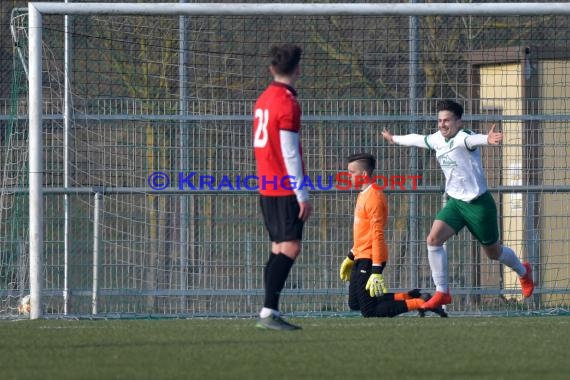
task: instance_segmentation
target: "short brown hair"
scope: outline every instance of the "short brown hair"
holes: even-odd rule
[[[368,173],[368,175],[372,175],[373,171],[375,170],[376,160],[372,154],[366,153],[356,153],[358,154],[353,154],[348,157],[348,163],[357,162],[361,165],[362,169]]]
[[[462,117],[463,111],[463,107],[458,103],[452,100],[442,100],[444,101],[440,101],[437,105],[437,110],[438,112],[443,111],[447,111],[451,112],[455,115],[457,119],[461,119]]]
[[[302,53],[302,49],[298,46],[289,44],[278,46],[273,46],[270,51],[271,61],[271,66],[276,70],[277,74],[284,75],[289,75],[293,73],[299,64],[301,57]]]

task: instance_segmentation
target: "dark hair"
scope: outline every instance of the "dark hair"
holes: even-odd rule
[[[458,103],[452,100],[442,100],[444,101],[440,101],[437,105],[437,110],[438,112],[443,111],[449,111],[453,113],[456,117],[456,118],[461,119],[463,114],[463,107]]]
[[[302,50],[299,46],[288,44],[280,46],[273,46],[270,51],[271,61],[271,66],[276,70],[277,74],[284,75],[288,75],[293,74],[295,70],[299,64],[301,58]]]
[[[353,154],[348,157],[348,164],[357,161],[360,165],[364,172],[365,170],[370,176],[373,172],[376,164],[376,160],[372,154],[366,153],[356,153],[358,154]]]

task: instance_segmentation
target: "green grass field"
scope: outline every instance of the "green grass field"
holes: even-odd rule
[[[426,318],[401,317],[392,319],[337,318],[299,318],[290,320],[303,326],[303,330],[290,332],[259,331],[254,328],[254,320],[241,319],[141,320],[80,320],[0,321],[0,378],[8,380],[23,379],[275,379],[538,379],[570,379],[570,317],[530,317]]]

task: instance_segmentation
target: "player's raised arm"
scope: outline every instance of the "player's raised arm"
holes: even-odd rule
[[[389,130],[385,128],[381,131],[383,138],[391,144],[394,144],[393,137],[393,136]]]
[[[491,145],[498,145],[502,140],[503,136],[502,132],[495,132],[495,126],[497,125],[493,124],[490,129],[488,134],[484,135],[485,134],[476,134],[468,136],[465,140],[466,145],[469,149],[473,149],[478,146]]]
[[[385,127],[381,133],[384,139],[390,143],[395,144],[407,146],[414,146],[422,148],[430,148],[427,141],[428,136],[416,134],[400,135],[394,135],[388,130]]]
[[[495,132],[496,123],[495,125],[494,123],[491,127],[487,136],[487,140],[488,144],[493,145],[497,145],[502,141],[503,137],[503,133],[501,132]]]

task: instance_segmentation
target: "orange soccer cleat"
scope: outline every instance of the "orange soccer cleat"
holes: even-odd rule
[[[437,309],[442,306],[451,303],[452,299],[451,295],[449,293],[439,292],[441,291],[436,291],[436,292],[433,297],[432,297],[426,302],[422,305],[421,309],[428,310],[433,310]]]
[[[534,284],[532,274],[532,268],[529,262],[523,262],[523,266],[526,268],[526,272],[524,276],[520,277],[520,282],[523,296],[526,298],[530,297],[532,295],[534,288]]]
[[[448,315],[445,309],[441,306],[438,307],[434,309],[424,309],[422,304],[418,310],[418,314],[421,318],[426,316],[426,312],[429,311],[434,313],[444,318],[448,317]],[[421,293],[420,297],[423,301],[427,302],[428,301],[432,298],[430,293]]]

